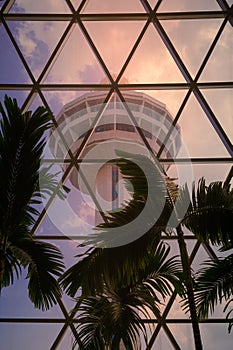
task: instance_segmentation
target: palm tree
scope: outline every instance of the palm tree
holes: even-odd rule
[[[43,135],[46,130],[50,128],[50,115],[44,107],[38,107],[34,113],[29,112],[21,113],[16,100],[6,96],[4,102],[5,107],[0,103],[0,112],[2,116],[0,124],[0,245],[0,289],[14,283],[15,278],[19,277],[23,268],[27,270],[29,297],[36,307],[43,309],[47,309],[57,302],[57,298],[62,294],[56,278],[62,274],[64,266],[62,254],[56,246],[36,239],[32,234],[30,229],[39,213],[35,207],[40,203],[40,198],[43,192],[51,193],[56,190],[59,196],[64,197],[62,190],[57,183],[54,175],[49,172],[49,168],[44,168],[42,172],[43,180],[43,185],[39,188],[40,163],[45,142]]]
[[[178,188],[171,179],[167,178],[158,168],[154,160],[140,155],[133,155],[117,152],[124,157],[116,162],[119,167],[124,178],[131,181],[130,192],[133,184],[132,198],[125,208],[117,212],[107,214],[107,221],[97,227],[98,232],[87,241],[101,247],[91,249],[83,260],[64,273],[62,280],[62,285],[70,295],[74,295],[80,286],[88,293],[103,292],[104,283],[106,279],[114,284],[114,279],[118,274],[122,276],[126,275],[131,281],[135,280],[135,276],[147,258],[147,253],[157,244],[161,237],[161,232],[176,232],[178,239],[183,272],[183,279],[187,295],[194,336],[195,350],[202,350],[202,345],[193,288],[193,281],[188,253],[183,234],[183,226],[187,227],[198,237],[209,236],[211,232],[218,233],[228,239],[231,231],[230,224],[233,220],[232,203],[232,192],[226,191],[225,187],[221,186],[215,191],[217,185],[213,184],[206,187],[203,178],[199,183],[198,189],[194,187],[191,199],[186,185],[182,190]],[[142,223],[142,236],[129,244],[115,248],[107,249],[100,248],[105,244],[111,247],[111,241],[116,244],[116,238],[112,233],[112,227],[124,227],[129,221],[133,221],[145,207],[145,203],[149,203],[147,221]],[[163,202],[163,209],[159,217],[158,213],[158,206],[160,209]],[[140,169],[147,169],[147,177]],[[125,230],[125,235],[133,234]],[[203,196],[202,187],[207,194]],[[130,271],[135,271],[135,274],[130,274]],[[159,219],[154,221],[153,216]],[[140,161],[143,166],[139,167]]]
[[[77,343],[80,349],[108,349],[115,350],[119,349],[120,344],[126,349],[131,350],[142,349],[138,341],[141,331],[147,344],[147,337],[146,326],[142,321],[142,317],[148,318],[159,315],[159,305],[164,298],[172,293],[174,286],[182,294],[182,286],[179,280],[179,275],[181,272],[181,264],[174,257],[168,258],[170,247],[160,242],[148,256],[146,264],[137,270],[137,278],[132,282],[130,276],[115,275],[115,281],[105,281],[102,293],[84,294],[84,288],[82,288],[82,294],[79,306],[74,311],[79,313],[76,320],[78,324],[77,331],[79,339],[74,344],[74,349]],[[83,260],[75,265],[75,270],[79,272],[79,275],[83,273],[82,268],[78,269],[78,265],[83,266]],[[82,282],[81,287],[86,286],[86,278]],[[134,270],[130,272],[134,275]]]
[[[165,221],[167,206],[163,215],[159,220],[156,226],[148,226],[146,234],[136,240],[124,245],[112,248],[99,248],[91,247],[84,253],[77,256],[82,259],[66,271],[60,279],[62,286],[70,297],[75,297],[80,287],[83,291],[78,303],[79,307],[75,311],[81,312],[77,319],[78,325],[77,329],[79,336],[77,340],[79,347],[94,349],[104,349],[103,344],[111,349],[118,349],[120,340],[129,349],[135,349],[138,332],[143,331],[146,337],[145,329],[137,313],[135,313],[135,308],[145,313],[148,307],[157,318],[159,314],[159,304],[158,293],[164,298],[171,293],[175,288],[182,296],[181,271],[180,263],[174,258],[167,259],[169,251],[160,241],[161,232],[166,228],[167,219]],[[107,217],[109,227],[121,226],[135,219],[140,213],[144,206],[144,200],[135,193],[135,197],[125,209],[111,213]],[[161,186],[161,177],[153,167],[154,181],[155,189]],[[100,230],[106,229],[105,223],[96,228]],[[156,209],[151,211],[151,220]],[[110,333],[105,334],[106,327]]]

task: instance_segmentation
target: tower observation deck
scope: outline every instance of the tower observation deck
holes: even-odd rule
[[[146,146],[144,140],[138,132],[139,128],[156,156],[164,142],[166,137],[171,128],[172,130],[162,153],[162,158],[174,159],[181,146],[181,138],[179,125],[172,127],[173,117],[167,109],[165,104],[154,98],[144,93],[135,91],[126,91],[124,94],[125,103],[122,103],[116,93],[113,93],[109,102],[105,106],[103,102],[106,96],[106,92],[89,92],[77,98],[64,106],[58,115],[57,120],[60,129],[65,138],[66,146],[61,138],[59,133],[53,133],[50,139],[50,147],[55,157],[63,159],[69,158],[68,149],[70,149],[74,155],[78,153],[77,159],[84,164],[88,160],[86,167],[83,167],[86,179],[90,183],[99,200],[104,202],[104,210],[110,210],[118,208],[124,199],[124,191],[119,188],[120,175],[118,173],[118,168],[113,164],[116,157],[115,150],[121,150],[132,153],[145,153]],[[76,168],[70,172],[69,178],[72,184],[83,192],[88,193],[86,185],[81,181]],[[136,126],[131,119],[129,113],[132,113]],[[101,219],[96,213],[96,224]],[[170,166],[167,164],[165,170]]]

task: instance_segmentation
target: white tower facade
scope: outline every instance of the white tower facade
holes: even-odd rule
[[[107,211],[118,208],[124,199],[124,191],[120,183],[120,177],[118,169],[114,163],[114,159],[116,159],[116,150],[120,150],[132,153],[145,153],[145,144],[143,139],[138,131],[139,129],[155,154],[156,155],[166,140],[166,143],[162,154],[162,158],[174,158],[180,149],[181,143],[180,129],[178,125],[172,127],[173,119],[165,104],[143,93],[134,91],[129,91],[124,93],[125,103],[122,103],[116,93],[113,94],[108,104],[103,104],[106,94],[105,92],[91,92],[87,93],[65,105],[60,112],[57,119],[60,130],[61,130],[67,145],[61,139],[59,133],[55,133],[51,140],[50,145],[56,158],[69,158],[67,149],[70,149],[74,155],[78,153],[78,159],[84,160],[83,164],[88,163],[86,167],[82,165],[82,169],[87,181],[90,185],[103,211]],[[89,190],[85,184],[80,178],[76,169],[70,172],[69,178],[72,184],[83,192],[88,194]],[[102,220],[97,210],[96,215],[96,224]],[[166,137],[170,129],[171,131],[168,140]],[[92,167],[89,165],[92,161]],[[132,115],[134,119],[132,122]]]

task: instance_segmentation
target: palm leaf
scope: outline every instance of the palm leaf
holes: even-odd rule
[[[155,308],[154,300],[150,293],[142,286],[135,289],[136,290],[122,289],[116,292],[105,291],[104,295],[91,296],[84,299],[79,309],[80,313],[77,319],[78,325],[77,330],[80,338],[83,345],[83,349],[104,349],[109,346],[112,350],[118,350],[120,344],[124,344],[125,348],[134,350],[139,348],[138,340],[141,332],[147,340],[146,329],[144,324],[141,321],[140,311],[145,317],[149,317],[148,309],[154,312]]]
[[[22,266],[29,269],[28,270],[27,278],[29,279],[28,287],[29,293],[29,297],[36,307],[45,310],[49,309],[53,305],[57,303],[57,298],[61,296],[61,292],[59,286],[55,277],[58,277],[63,273],[64,265],[62,261],[63,257],[59,249],[52,244],[31,239],[18,239],[10,248]]]
[[[132,248],[140,246],[135,241],[132,245],[109,249],[95,249],[87,253],[84,257],[65,272],[60,279],[61,284],[68,295],[74,297],[80,287],[82,290],[82,295],[94,295],[99,293],[103,293],[105,286],[111,290],[122,288],[131,287],[143,282],[149,289],[149,285],[154,293],[154,297],[158,299],[155,292],[160,293],[162,298],[171,293],[173,287],[177,288],[178,293],[182,293],[182,285],[180,281],[181,269],[180,262],[174,257],[168,258],[170,248],[166,247],[164,243],[154,244],[150,251],[144,250],[144,254],[142,259],[142,252],[133,251],[137,256],[132,254]],[[130,258],[133,255],[134,259]]]
[[[206,242],[210,241],[211,243],[216,245],[223,244],[233,243],[233,234],[232,230],[233,214],[233,190],[229,188],[231,186],[221,182],[214,182],[207,186],[203,177],[199,182],[197,188],[194,185],[192,195],[192,204],[183,219],[182,222],[187,228],[196,234],[199,239]]]
[[[228,256],[228,257],[214,261],[209,261],[205,263],[206,267],[200,270],[197,276],[195,283],[195,296],[197,307],[200,317],[208,317],[209,313],[213,312],[215,307],[218,302],[222,303],[223,299],[227,301],[232,296],[233,288],[233,254]]]
[[[170,247],[161,242],[158,246],[154,254],[150,256],[148,263],[141,271],[141,277],[140,281],[148,288],[149,288],[151,293],[153,294],[154,298],[158,300],[158,293],[163,298],[172,293],[174,289],[176,290],[179,295],[184,295],[184,290],[182,280],[182,266],[180,260],[175,256],[168,258],[170,251]]]

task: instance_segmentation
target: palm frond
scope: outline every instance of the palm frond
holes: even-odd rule
[[[156,293],[160,294],[162,298],[171,293],[174,287],[177,288],[178,293],[183,294],[183,289],[181,279],[182,269],[179,261],[174,257],[168,258],[170,248],[163,243],[156,243],[150,251],[144,250],[144,255],[140,252],[132,250],[134,245],[125,246],[111,249],[95,249],[90,252],[63,274],[60,279],[61,286],[64,288],[67,294],[73,297],[75,296],[79,288],[82,288],[82,295],[95,295],[103,292],[106,285],[109,290],[117,290],[121,288],[125,288],[132,287],[143,282],[154,294],[154,298],[159,299]],[[136,257],[131,253],[135,251]],[[139,247],[139,244],[135,244],[135,247]]]
[[[105,294],[101,295],[91,296],[83,299],[81,306],[79,309],[80,313],[77,319],[78,325],[77,330],[84,349],[105,349],[118,350],[120,344],[124,344],[125,348],[134,350],[141,348],[138,341],[141,331],[146,340],[147,338],[145,325],[141,320],[140,312],[145,317],[149,317],[149,309],[153,312],[156,308],[153,297],[151,295],[142,285],[141,287],[131,291],[130,289],[122,289],[116,292],[105,291]]]
[[[104,285],[112,286],[113,289],[118,287],[119,283],[122,286],[126,286],[137,283],[136,282],[139,278],[139,267],[147,264],[149,250],[152,254],[160,238],[160,234],[150,230],[147,234],[137,240],[127,245],[113,248],[94,248],[90,251],[79,256],[80,260],[66,271],[60,279],[61,285],[70,296],[74,297],[80,287],[82,287],[82,293],[85,295],[92,295],[102,293]],[[150,245],[146,242],[150,240]],[[149,240],[148,236],[152,237]]]
[[[158,295],[164,298],[172,293],[174,288],[180,296],[184,296],[184,287],[182,281],[182,267],[181,262],[176,256],[168,257],[170,251],[170,247],[161,242],[158,246],[154,254],[150,256],[148,263],[141,272],[141,280],[144,285],[149,288],[154,297],[158,299]]]
[[[126,186],[131,193],[133,197],[138,199],[142,198],[147,199],[148,195],[149,186],[152,186],[152,192],[159,193],[163,192],[164,196],[166,194],[166,190],[165,177],[156,163],[154,159],[151,159],[144,155],[140,154],[133,154],[121,151],[116,151],[116,154],[121,157],[116,160],[116,163],[119,168],[121,173],[123,177],[126,181]],[[128,181],[130,181],[131,185],[128,185]]]
[[[18,239],[11,248],[21,265],[28,268],[27,278],[29,279],[28,285],[29,297],[36,307],[45,310],[49,309],[52,306],[57,303],[57,298],[61,296],[61,292],[56,277],[59,277],[62,273],[64,269],[64,265],[62,261],[63,257],[59,249],[50,243],[29,239]]]
[[[227,300],[232,297],[233,289],[233,254],[228,256],[228,257],[214,261],[209,261],[205,263],[205,268],[201,269],[197,275],[195,283],[195,298],[198,312],[201,317],[208,317],[209,313],[213,312],[217,303],[222,303],[223,300]]]
[[[197,188],[193,185],[192,198],[192,204],[183,219],[182,222],[188,229],[195,233],[198,238],[206,242],[210,241],[211,243],[216,245],[223,244],[233,243],[232,223],[233,221],[233,190],[229,187],[231,186],[221,182],[213,182],[207,186],[204,178],[199,180]]]
[[[108,305],[108,299],[103,297],[98,296],[98,297],[91,296],[83,300],[79,310],[80,313],[77,320],[78,320],[79,324],[77,328],[78,333],[79,337],[79,344],[80,350],[85,350],[83,349],[92,350],[92,349],[103,350],[105,347],[105,340],[102,335],[103,319],[103,315]],[[73,345],[73,349],[77,344],[76,340]]]
[[[10,285],[14,283],[16,277],[17,280],[20,276],[22,271],[21,266],[18,260],[15,256],[10,247],[7,247],[4,257],[4,268],[2,282],[2,287],[5,287]]]

